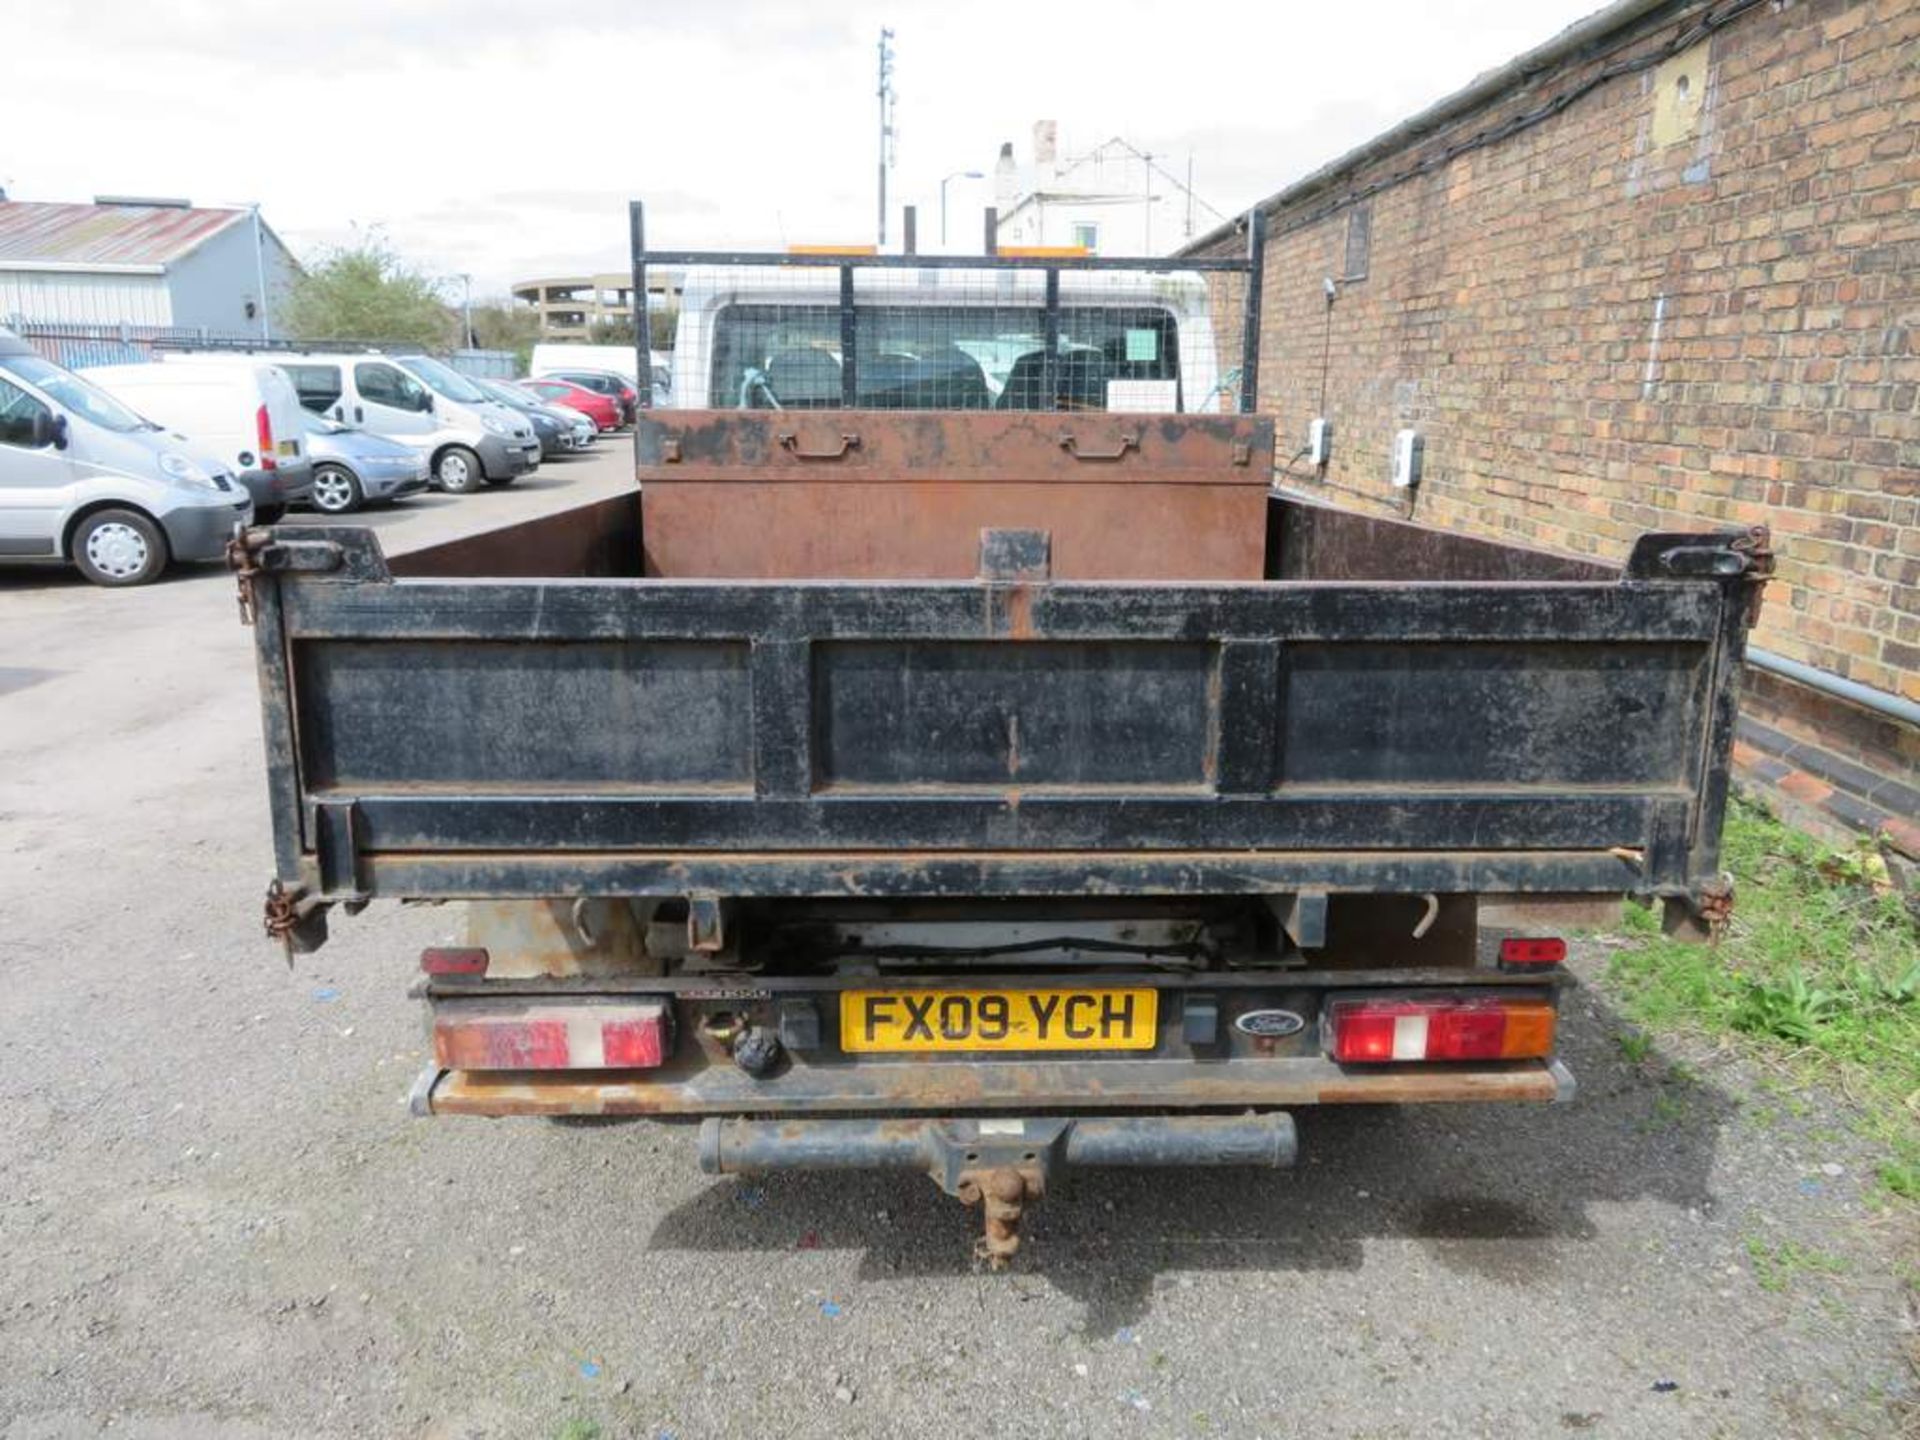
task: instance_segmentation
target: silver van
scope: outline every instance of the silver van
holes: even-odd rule
[[[5,328],[0,328],[0,560],[73,563],[91,582],[112,586],[138,585],[156,579],[169,562],[219,559],[235,526],[253,521],[252,499],[225,465],[134,412],[105,392],[43,357]]]
[[[419,356],[390,357],[379,353],[326,354],[304,352],[273,358],[292,380],[302,405],[315,414],[410,446],[427,457],[435,485],[448,493],[467,493],[486,485],[506,485],[536,467],[541,449],[530,425],[521,417],[485,399],[459,375]]]

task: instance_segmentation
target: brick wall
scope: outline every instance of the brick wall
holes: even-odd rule
[[[1644,529],[1770,524],[1779,564],[1755,644],[1882,691],[1920,702],[1920,7],[1912,0],[1792,0],[1757,5],[1702,38],[1703,5],[1670,5],[1420,138],[1281,197],[1269,211],[1259,406],[1278,419],[1285,463],[1321,412],[1335,424],[1334,460],[1322,476],[1294,464],[1285,482],[1359,509],[1406,508],[1388,484],[1393,433],[1416,427],[1426,446],[1416,519],[1617,561]],[[1790,714],[1841,760],[1911,784],[1920,756],[1913,727],[1874,727],[1870,747],[1815,693],[1777,682],[1754,686],[1757,712]],[[1583,88],[1565,107],[1477,148],[1470,139]],[[1638,61],[1645,67],[1595,83],[1601,71]],[[1323,275],[1340,284],[1331,306],[1322,298]],[[1245,240],[1221,235],[1213,247],[1236,251]]]

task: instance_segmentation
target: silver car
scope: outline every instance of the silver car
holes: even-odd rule
[[[350,514],[370,502],[386,502],[427,489],[430,482],[430,461],[424,451],[302,411],[307,453],[313,462],[313,488],[308,502],[317,510],[331,514]]]
[[[157,578],[171,560],[208,560],[220,557],[234,528],[253,521],[253,501],[229,468],[182,437],[163,430],[80,377],[47,360],[7,330],[0,328],[0,559],[73,563],[91,582],[111,586],[138,585]]]

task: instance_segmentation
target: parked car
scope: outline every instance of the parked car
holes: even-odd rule
[[[170,562],[218,559],[235,527],[254,520],[254,500],[224,463],[136,413],[102,389],[40,356],[11,332],[0,327],[0,558],[74,564],[90,582],[111,586],[138,585],[155,579]]]
[[[509,447],[519,446],[530,470],[537,467],[542,455],[542,448],[533,428],[525,417],[491,399],[471,379],[432,357],[416,353],[395,355],[396,362],[428,387],[441,405],[465,407],[476,412],[485,427],[505,440]],[[488,484],[504,485],[512,482],[512,475],[498,477],[484,476]],[[445,460],[437,472],[446,489]]]
[[[618,404],[621,424],[632,424],[637,416],[639,393],[634,383],[623,374],[610,370],[569,367],[546,372],[535,378],[565,380],[614,400]]]
[[[613,373],[630,382],[637,382],[639,373],[635,350],[628,345],[594,345],[573,343],[537,344],[531,352],[530,370],[533,375],[564,374],[577,371],[597,371]],[[652,388],[651,404],[658,409],[670,403],[671,358],[668,352],[649,351],[648,364]]]
[[[575,412],[565,412],[552,407],[504,382],[476,378],[474,383],[491,399],[526,416],[541,443],[543,459],[575,453],[581,446],[580,434],[583,430],[590,441],[597,432],[591,421]]]
[[[394,359],[377,353],[299,353],[277,361],[293,382],[302,405],[309,411],[414,448],[426,456],[435,485],[451,493],[466,493],[481,484],[506,485],[538,464],[539,445],[526,421],[479,397],[469,402],[442,396]]]
[[[348,514],[371,502],[389,502],[427,489],[431,479],[429,459],[420,450],[303,410],[301,420],[313,466],[313,487],[309,502],[314,509],[330,514]]]
[[[84,376],[151,420],[192,439],[198,447],[221,457],[234,471],[254,500],[256,521],[268,524],[278,519],[289,504],[305,501],[312,489],[312,467],[304,451],[300,401],[286,375],[273,363],[254,356],[182,355],[145,363],[88,367]]]
[[[562,404],[586,414],[602,432],[618,429],[621,423],[621,408],[613,397],[599,393],[570,381],[553,377],[536,377],[519,383],[544,402]]]
[[[539,405],[571,426],[575,439],[575,450],[588,449],[597,439],[600,432],[599,427],[593,418],[585,413],[561,402],[544,400],[527,387],[524,381],[497,381],[491,382],[533,404]]]

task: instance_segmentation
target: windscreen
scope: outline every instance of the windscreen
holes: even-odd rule
[[[409,356],[399,362],[436,393],[453,402],[470,404],[484,402],[487,397],[469,380],[441,362],[425,356]]]
[[[1169,310],[1152,306],[1061,307],[1053,397],[1046,395],[1045,314],[1040,306],[860,305],[855,307],[855,402],[860,408],[966,410],[1179,410],[1181,406],[1177,323]],[[715,317],[710,404],[718,408],[828,408],[842,405],[841,312],[833,305],[733,304],[720,309]]]
[[[107,430],[124,433],[155,427],[107,393],[69,371],[36,355],[19,355],[0,360],[0,367],[33,385],[69,411]]]

